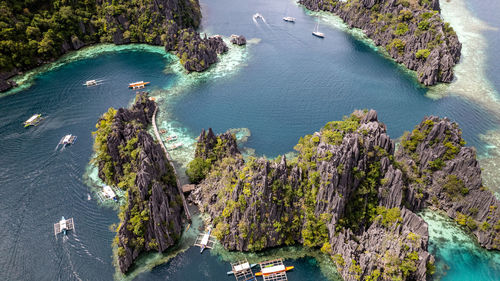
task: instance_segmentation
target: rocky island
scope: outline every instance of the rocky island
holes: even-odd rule
[[[99,176],[106,184],[115,186],[125,191],[126,203],[120,207],[120,222],[116,230],[117,234],[113,243],[117,248],[117,258],[119,267],[122,273],[127,272],[140,253],[147,251],[154,251],[163,252],[179,240],[182,228],[182,200],[178,189],[174,172],[161,147],[152,137],[147,130],[156,107],[155,102],[147,98],[147,94],[142,93],[137,95],[134,105],[129,109],[122,108],[115,110],[111,108],[101,118],[96,126],[94,149],[96,155],[93,160],[99,169]]]
[[[386,132],[386,126],[378,120],[377,112],[371,111],[356,111],[342,121],[329,122],[318,132],[301,138],[295,148],[299,155],[291,160],[283,156],[272,160],[250,157],[245,160],[237,147],[235,138],[230,132],[216,136],[211,130],[201,132],[197,145],[194,160],[188,164],[187,174],[192,182],[199,183],[189,198],[210,216],[216,237],[226,249],[241,251],[257,251],[277,246],[297,244],[317,248],[330,255],[344,280],[426,280],[434,271],[434,258],[428,251],[429,236],[427,223],[415,213],[427,207],[446,214],[471,231],[482,246],[491,249],[500,249],[500,203],[486,187],[482,186],[481,173],[474,148],[466,147],[457,124],[445,118],[427,117],[410,133],[404,135],[398,149]]]
[[[460,60],[461,52],[461,45],[455,32],[451,26],[443,21],[440,15],[440,9],[439,0],[349,0],[345,1],[331,0],[299,0],[300,4],[313,11],[321,10],[331,12],[337,15],[351,27],[362,29],[367,36],[373,40],[376,45],[384,47],[395,61],[404,65],[409,69],[417,71],[417,80],[427,86],[436,84],[440,82],[451,82],[453,78],[453,67]]]
[[[201,14],[198,0],[152,0],[130,1],[122,0],[106,1],[102,0],[92,1],[38,1],[34,3],[23,1],[13,1],[1,0],[0,5],[2,12],[0,19],[1,30],[0,35],[0,91],[5,91],[16,85],[13,81],[7,81],[14,75],[52,61],[72,50],[77,50],[85,46],[97,43],[112,43],[116,44],[143,43],[162,46],[176,54],[187,71],[203,71],[217,61],[217,55],[227,51],[227,47],[221,38],[203,38],[194,30],[200,26]]]

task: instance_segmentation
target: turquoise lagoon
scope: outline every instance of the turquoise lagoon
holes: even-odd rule
[[[499,39],[497,12],[500,5],[493,1],[477,3],[460,2],[451,8],[443,4],[445,11],[470,14],[482,20],[477,29],[461,31],[475,40],[464,41],[464,47],[481,51],[467,54],[471,59],[458,69],[458,79],[468,72],[477,89],[460,79],[458,85],[443,86],[429,90],[418,85],[413,75],[389,60],[358,32],[348,31],[335,17],[319,13],[326,38],[321,40],[311,36],[315,22],[310,13],[290,1],[246,1],[216,0],[202,3],[204,16],[202,30],[210,34],[244,34],[250,42],[246,47],[233,47],[209,72],[186,75],[175,58],[158,47],[138,46],[95,46],[67,56],[64,62],[47,67],[44,72],[34,71],[25,82],[28,86],[0,98],[0,180],[2,187],[0,191],[0,249],[3,254],[0,260],[0,280],[103,280],[122,279],[113,266],[111,243],[114,234],[107,228],[118,221],[115,210],[87,199],[87,193],[94,195],[84,179],[92,152],[92,132],[99,116],[111,106],[116,108],[129,105],[135,95],[125,87],[131,81],[142,80],[151,82],[150,93],[159,99],[161,109],[160,126],[179,136],[185,145],[173,154],[180,169],[192,155],[192,144],[202,128],[212,127],[218,133],[233,128],[247,128],[251,135],[244,144],[247,152],[272,157],[292,151],[299,138],[320,129],[328,121],[339,119],[358,108],[375,108],[379,113],[379,119],[386,123],[391,137],[396,138],[412,128],[426,115],[446,116],[460,124],[468,144],[476,147],[483,160],[485,171],[494,171],[499,162],[495,157],[499,114],[496,102],[500,81],[495,73],[500,72]],[[499,253],[481,250],[466,233],[459,232],[449,221],[424,213],[430,224],[430,251],[436,255],[439,279],[444,280],[495,280],[500,278]],[[147,280],[233,280],[225,274],[235,256],[220,249],[200,255],[195,248],[188,248],[196,234],[198,221],[184,237],[178,249],[164,255],[153,254],[145,256],[132,274],[124,279]],[[290,280],[320,280],[335,279],[331,263],[319,253],[293,247],[246,257],[256,260],[275,255],[286,257],[297,269],[289,275]],[[77,230],[69,239],[54,239],[51,225],[62,216],[74,217]],[[62,152],[55,152],[54,148],[61,136],[68,133],[79,136],[76,144]],[[47,118],[37,127],[25,129],[20,124],[35,112],[44,114]],[[98,78],[106,80],[99,87],[86,88],[81,84],[86,80]],[[281,19],[286,14],[298,18],[295,24],[284,23]],[[263,14],[267,23],[251,21],[255,12]],[[488,59],[478,62],[481,53]],[[487,181],[495,184],[495,178],[490,176]]]

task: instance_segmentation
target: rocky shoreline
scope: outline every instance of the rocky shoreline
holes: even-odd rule
[[[48,37],[47,41],[53,49],[45,55],[37,55],[32,62],[24,64],[14,61],[8,66],[1,66],[0,71],[0,93],[17,86],[13,81],[7,80],[24,71],[52,62],[64,54],[93,44],[110,42],[118,45],[134,43],[143,43],[165,47],[166,52],[172,52],[180,58],[181,63],[188,72],[206,70],[209,66],[217,61],[218,55],[228,51],[227,47],[221,38],[214,37],[208,38],[202,38],[199,33],[194,30],[199,27],[201,19],[201,13],[198,0],[151,0],[134,3],[126,1],[100,1],[96,2],[69,4],[58,11],[68,16],[67,21],[60,26],[65,37],[57,37],[47,33],[36,35],[42,31],[34,32],[31,36]],[[79,13],[87,15],[90,10],[95,16],[91,21]],[[11,61],[11,57],[7,56],[4,61]],[[79,9],[87,11],[76,13]],[[73,12],[71,16],[66,14]],[[39,47],[38,52],[43,49]],[[146,20],[143,15],[147,15]]]
[[[351,27],[362,29],[367,36],[373,40],[376,45],[384,47],[395,61],[404,65],[409,69],[417,72],[417,78],[420,83],[429,86],[442,82],[450,83],[453,79],[453,66],[459,62],[461,54],[461,45],[455,32],[451,26],[443,21],[440,15],[439,0],[426,1],[388,0],[350,0],[346,1],[328,0],[302,0],[298,2],[313,11],[321,10],[336,14]]]
[[[428,251],[428,230],[426,222],[414,213],[427,207],[442,210],[474,234],[482,246],[491,249],[500,249],[499,202],[490,191],[481,185],[481,172],[473,148],[466,147],[457,124],[445,119],[427,117],[410,133],[404,136],[401,145],[396,152],[394,141],[386,134],[386,126],[378,120],[376,112],[372,111],[357,111],[343,121],[330,122],[320,131],[302,138],[295,148],[299,154],[297,158],[287,159],[283,156],[273,160],[251,158],[244,160],[232,135],[228,133],[217,136],[210,130],[201,133],[196,149],[195,158],[188,166],[188,174],[197,175],[199,183],[189,198],[212,217],[213,233],[227,250],[256,251],[278,246],[297,244],[318,248],[331,256],[344,280],[427,280],[434,270],[434,258]]]
[[[99,167],[98,175],[106,184],[115,186],[125,191],[126,204],[120,207],[120,223],[116,229],[117,233],[113,243],[117,247],[118,265],[122,273],[126,273],[140,254],[149,251],[163,252],[173,245],[179,240],[182,230],[182,220],[183,208],[173,168],[167,159],[161,147],[146,130],[151,121],[156,105],[144,92],[136,96],[135,104],[129,109],[121,108],[117,110],[110,109],[98,122],[94,147],[96,154],[94,161]]]

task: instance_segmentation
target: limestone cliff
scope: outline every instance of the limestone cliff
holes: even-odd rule
[[[321,10],[334,13],[343,19],[349,26],[362,29],[367,36],[373,40],[376,45],[384,47],[395,61],[404,65],[408,68],[417,72],[417,80],[426,85],[433,85],[439,82],[451,82],[453,78],[453,66],[460,60],[461,52],[461,45],[453,28],[443,21],[440,15],[439,0],[425,0],[416,1],[398,0],[350,0],[346,1],[328,0],[300,0],[299,2],[309,9],[314,11]]]
[[[120,207],[120,221],[114,243],[118,248],[118,261],[120,269],[124,274],[128,270],[140,253],[147,251],[155,251],[162,252],[177,242],[180,236],[182,227],[182,204],[171,164],[167,160],[160,145],[146,132],[156,106],[144,93],[137,96],[135,104],[129,109],[120,108],[116,111],[110,109],[99,121],[95,135],[96,139],[94,147],[97,155],[95,160],[99,167],[99,177],[109,185],[116,186],[126,191],[126,204]]]
[[[14,5],[3,5],[5,1],[0,0],[5,17],[0,21],[11,29],[16,35],[0,33],[0,43],[5,47],[0,55],[0,91],[5,91],[16,85],[6,80],[21,71],[26,70],[54,60],[63,54],[73,50],[77,50],[87,45],[107,42],[116,44],[143,43],[162,46],[166,46],[166,51],[172,51],[180,58],[183,65],[188,71],[203,71],[217,61],[217,55],[226,51],[227,47],[221,39],[202,39],[195,29],[199,27],[201,19],[201,13],[198,0],[143,0],[135,1],[117,0],[79,1],[62,3],[42,0],[38,5],[32,5],[21,3]],[[41,17],[45,24],[37,24]]]
[[[295,148],[299,153],[298,158],[288,161],[284,156],[273,160],[249,158],[246,162],[239,153],[235,141],[222,141],[233,137],[227,133],[220,136],[202,133],[196,152],[196,158],[208,159],[211,168],[190,198],[213,218],[214,233],[224,246],[231,250],[256,251],[271,247],[300,243],[310,247],[317,247],[330,254],[337,265],[339,273],[347,280],[360,280],[369,276],[379,276],[383,281],[398,278],[409,280],[426,280],[427,267],[435,260],[427,251],[428,235],[426,223],[403,205],[403,181],[402,172],[394,166],[394,142],[387,136],[385,125],[379,122],[375,111],[364,112],[358,111],[343,121],[330,122],[319,132],[303,137]],[[386,189],[393,190],[388,199],[384,197]]]
[[[488,249],[500,249],[500,202],[491,191],[482,185],[481,169],[476,158],[476,150],[471,147],[466,147],[458,125],[450,120],[432,116],[426,118],[410,133],[403,136],[402,144],[396,155],[396,159],[407,176],[408,188],[407,202],[409,208],[418,209],[427,206],[444,211],[449,216],[468,229],[476,236],[480,245]]]
[[[481,183],[481,172],[473,148],[465,147],[458,125],[445,118],[428,117],[411,133],[406,134],[396,152],[394,142],[386,133],[386,126],[378,120],[376,111],[357,111],[342,121],[329,122],[318,132],[301,138],[296,148],[299,157],[288,160],[283,156],[274,160],[250,158],[244,161],[231,134],[226,133],[216,137],[211,130],[201,133],[193,162],[188,165],[188,172],[202,174],[200,182],[190,198],[212,217],[215,234],[224,247],[231,250],[256,251],[272,247],[299,243],[311,247],[316,247],[331,255],[341,276],[346,280],[428,280],[428,274],[433,272],[434,257],[427,251],[429,235],[426,222],[414,213],[426,207],[443,211],[473,232],[481,245],[489,249],[498,247],[500,226],[498,206],[499,202]]]

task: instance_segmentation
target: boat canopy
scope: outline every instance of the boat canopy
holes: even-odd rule
[[[68,135],[66,135],[63,140],[63,143],[69,143],[71,139],[72,135],[70,134]]]
[[[282,264],[274,266],[271,267],[263,268],[262,269],[262,273],[265,274],[269,274],[277,272],[281,272],[286,270],[285,266]]]
[[[37,119],[40,115],[38,114],[36,114],[34,115],[27,120],[26,123],[28,123],[32,122]]]
[[[103,192],[106,196],[110,198],[114,198],[116,195],[115,193],[110,186],[106,185],[103,188]]]
[[[250,264],[248,262],[238,265],[234,266],[234,271],[238,272],[244,270],[250,269]]]

